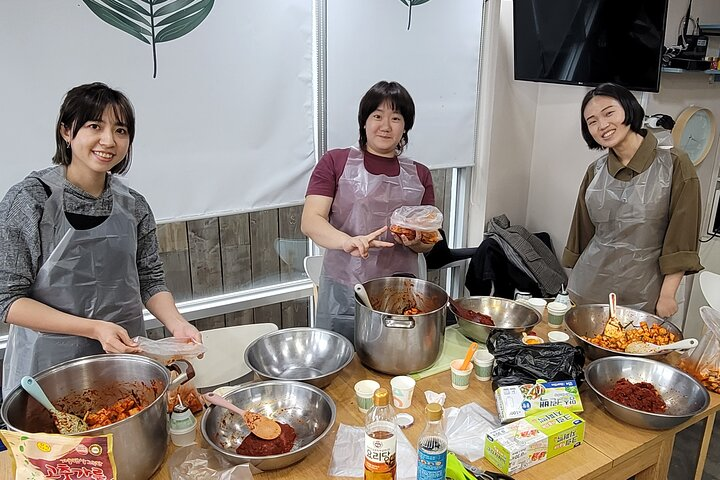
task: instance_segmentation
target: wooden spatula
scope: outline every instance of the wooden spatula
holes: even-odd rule
[[[239,408],[222,397],[214,393],[208,393],[204,395],[208,402],[227,409],[241,415],[251,432],[260,438],[267,440],[272,440],[276,438],[280,435],[281,431],[280,425],[273,420],[265,416]]]

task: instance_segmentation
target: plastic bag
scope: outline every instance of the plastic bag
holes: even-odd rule
[[[18,480],[64,479],[69,480],[95,478],[116,479],[116,468],[113,453],[113,438],[112,434],[92,436],[71,436],[43,433],[29,433],[0,430],[0,437],[11,451],[14,457],[15,474],[14,478]]]
[[[476,403],[469,403],[458,408],[454,407],[446,408],[443,417],[446,421],[445,432],[448,438],[448,450],[464,457],[473,462],[484,456],[484,444],[486,433],[500,426],[500,422],[489,412]]]
[[[142,350],[140,354],[153,359],[165,365],[180,359],[190,362],[207,351],[205,346],[189,338],[178,338],[170,337],[157,340],[153,340],[143,337],[135,337],[131,340],[137,343]],[[168,392],[168,413],[172,412],[174,407],[180,402],[195,414],[201,412],[205,406],[205,402],[191,380]],[[177,374],[173,372],[173,377]]]
[[[433,206],[427,205],[420,206],[404,206],[400,207],[393,212],[390,219],[390,231],[398,235],[404,235],[410,240],[414,240],[417,230],[422,236],[422,243],[435,244],[441,239],[438,230],[442,227],[443,215],[440,210]]]
[[[362,478],[364,475],[365,435],[363,427],[350,426],[340,423],[336,437],[328,470],[328,476],[338,476]],[[398,429],[396,454],[397,460],[397,479],[415,479],[417,471],[417,453],[415,448],[408,440],[402,431]]]
[[[167,469],[170,473],[172,480],[249,480],[253,478],[252,471],[259,472],[248,464],[234,465],[217,453],[211,450],[193,446],[182,448],[174,452],[167,462]]]
[[[536,345],[526,345],[509,333],[501,330],[494,330],[489,336],[486,343],[489,352],[495,356],[495,363],[492,376],[492,385],[493,391],[501,386],[533,384],[539,379],[548,381],[575,380],[578,388],[584,380],[583,367],[585,358],[581,349],[566,343],[548,343]]]
[[[681,356],[679,365],[681,369],[693,376],[705,386],[709,390],[720,393],[720,312],[707,306],[704,306],[700,308],[700,315],[708,329],[707,333],[701,338],[698,346],[694,349],[685,353]]]

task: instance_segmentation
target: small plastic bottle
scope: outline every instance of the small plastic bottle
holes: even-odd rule
[[[366,415],[365,430],[365,447],[364,480],[396,480],[396,472],[397,428],[394,409],[389,402],[389,391],[384,388],[378,388],[373,395],[373,406]]]
[[[426,406],[425,410],[427,418],[427,423],[425,428],[419,437],[418,446],[418,453],[417,476],[417,480],[444,480],[446,477],[447,453],[448,441],[442,426],[442,408],[440,404],[436,403],[431,403]]]
[[[570,299],[567,291],[564,284],[561,285],[561,290],[557,295],[555,301],[559,303],[561,303],[569,307],[572,307],[571,301]]]

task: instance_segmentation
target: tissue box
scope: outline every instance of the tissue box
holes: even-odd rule
[[[496,405],[499,418],[504,423],[523,418],[529,415],[555,407],[562,406],[573,412],[582,412],[583,408],[575,380],[566,381],[543,382],[539,381],[535,384],[529,384],[499,387],[495,392]]]
[[[585,423],[582,419],[564,407],[556,407],[549,410],[543,411],[488,432],[486,436],[484,453],[485,458],[505,474],[510,475],[542,462],[580,445],[584,437]]]

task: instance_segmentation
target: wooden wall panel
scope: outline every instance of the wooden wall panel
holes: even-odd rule
[[[221,252],[222,278],[223,292],[228,293],[238,291],[252,287],[252,276],[250,230],[250,218],[248,213],[221,217],[219,221]]]
[[[254,323],[254,313],[252,309],[247,309],[249,310],[244,310],[227,314],[225,314],[225,322],[226,326],[232,326],[250,324]]]
[[[225,315],[219,315],[196,320],[194,323],[197,328],[201,331],[208,330],[225,327]]]
[[[218,217],[206,219],[187,221],[190,256],[190,270],[192,282],[193,298],[199,298],[216,295],[223,293],[222,284],[222,272],[220,252],[219,229],[219,222]]]
[[[281,260],[280,265],[280,279],[284,282],[302,278],[304,271],[303,262],[308,253],[308,244],[307,239],[302,233],[300,229],[300,224],[302,213],[302,205],[290,207],[282,208],[278,210],[278,229],[279,235],[275,242],[275,248]]]
[[[309,325],[308,319],[309,311],[309,303],[308,299],[299,299],[294,301],[284,302],[281,303],[282,313],[281,328],[306,327]]]
[[[187,227],[185,222],[177,222],[166,224],[158,225],[157,232],[159,244],[159,252],[161,260],[163,261],[167,287],[173,295],[176,301],[182,301],[192,299],[192,286],[190,274],[190,263],[187,232]]]
[[[253,323],[274,323],[280,328],[282,328],[282,311],[281,304],[273,304],[260,307],[254,308],[254,316]]]
[[[278,237],[278,209],[269,210],[250,213],[250,229],[251,251],[252,275],[253,286],[256,287],[275,284],[280,282],[280,259],[274,248],[275,241]]]

